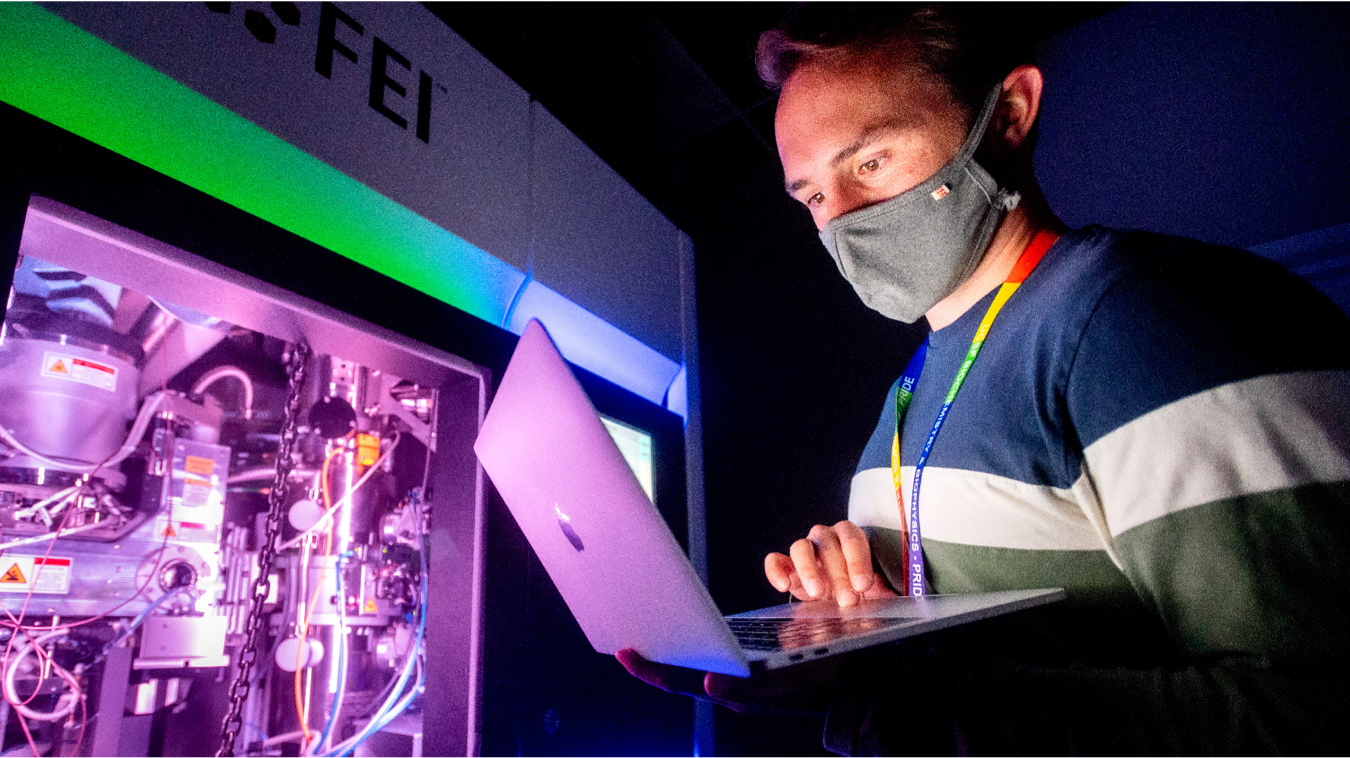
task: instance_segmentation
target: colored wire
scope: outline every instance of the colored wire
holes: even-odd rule
[[[65,530],[65,525],[75,509],[67,508],[52,535],[50,543],[42,557],[42,566],[36,565],[33,577],[16,619],[7,605],[2,607],[6,619],[0,624],[13,630],[6,643],[5,659],[10,661],[20,632],[32,643],[32,652],[36,659],[61,671],[36,641],[33,634],[45,628],[48,634],[66,633],[71,629],[103,619],[139,598],[158,572],[164,558],[168,539],[167,532],[161,543],[158,560],[143,582],[128,598],[106,610],[77,622],[58,623],[54,616],[51,627],[24,626],[23,621],[41,573],[41,569],[49,558],[58,538],[76,530]],[[76,497],[80,496],[88,485],[91,476],[106,466],[117,464],[134,451],[165,395],[163,391],[145,402],[122,448],[86,471],[83,479],[77,486]],[[87,706],[78,682],[73,675],[63,680],[72,686],[81,707],[81,724],[76,750],[82,742],[87,724]],[[22,704],[11,702],[26,740],[34,755],[39,753],[24,714],[18,707],[32,701],[32,696]],[[18,442],[0,426],[0,437],[11,443]],[[172,500],[169,500],[166,516],[172,519]],[[71,469],[69,465],[57,463],[54,468]],[[5,691],[6,702],[11,700]],[[38,460],[48,460],[39,455]],[[27,454],[32,451],[20,449]]]
[[[227,378],[233,378],[242,383],[244,396],[243,400],[244,420],[251,420],[253,413],[254,389],[252,381],[248,374],[240,368],[230,365],[225,365],[212,370],[200,378],[192,387],[191,394],[195,396],[201,396],[207,388],[218,381]]]
[[[415,662],[414,666],[404,670],[409,673],[414,667],[418,672],[418,678],[412,689],[403,695],[401,686],[395,692],[403,696],[396,702],[387,702],[380,712],[368,722],[360,732],[323,755],[332,758],[349,754],[376,733],[384,729],[412,703],[425,689],[425,667],[419,656],[415,654],[410,657],[410,662]]]
[[[323,731],[316,743],[317,750],[331,749],[331,738],[332,730],[345,698],[348,649],[346,635],[345,610],[345,591],[342,572],[342,564],[345,553],[339,553],[336,568],[336,581],[339,600],[338,611],[338,629],[336,650],[338,670],[337,677],[337,690]]]
[[[408,663],[393,694],[360,732],[324,754],[330,757],[348,754],[372,736],[386,727],[410,705],[425,689],[425,666],[421,658],[420,639],[410,652]],[[418,679],[411,690],[404,694],[403,689],[406,685],[408,676],[414,668],[418,671]]]
[[[304,737],[303,747],[310,747],[311,731],[308,726],[309,698],[306,693],[302,694],[302,685],[303,673],[309,669],[301,665],[303,657],[308,653],[307,636],[313,611],[323,590],[329,558],[332,552],[332,520],[329,518],[326,531],[325,555],[321,565],[318,581],[308,604],[304,609],[304,616],[297,631],[298,642],[296,666],[294,680],[297,715]],[[326,457],[321,469],[319,481],[326,512],[331,511],[332,505],[329,478],[329,470],[332,459],[345,451],[345,442],[335,447]],[[308,562],[302,559],[301,570],[308,574]]]
[[[304,734],[300,729],[295,731],[284,733],[283,734],[268,738],[263,743],[263,747],[269,747],[280,744],[291,742],[297,742],[303,740]]]
[[[83,494],[83,485],[76,485],[73,492],[52,504],[50,511],[45,507],[46,501],[34,505],[30,513],[23,512],[31,509],[23,509],[14,512],[16,517],[38,516],[48,528],[52,525],[51,516],[62,511]]]
[[[58,461],[37,452],[20,441],[7,429],[0,425],[0,438],[12,448],[52,468],[71,472],[92,474],[106,466],[116,465],[133,453],[144,434],[154,414],[164,399],[162,391],[146,401],[143,405],[123,445],[109,458],[98,464],[92,465],[69,461]]]
[[[31,506],[19,509],[13,512],[14,519],[25,518],[31,515],[35,512],[44,510],[47,506],[59,500],[76,495],[81,492],[84,483],[80,483],[61,490],[54,494]]]
[[[353,496],[366,482],[392,453],[397,446],[401,438],[401,433],[396,432],[390,445],[353,486],[327,510],[321,518],[311,527],[290,540],[280,545],[278,549],[283,550],[296,546],[309,536],[328,526],[329,522],[345,507],[349,505]]]
[[[0,544],[0,552],[16,547],[28,545],[56,539],[60,537],[67,537],[98,528],[107,528],[105,523],[92,523],[58,532],[53,532],[26,538],[19,539]]]
[[[308,613],[298,620],[296,635],[297,639],[296,661],[293,678],[294,703],[302,737],[302,748],[308,745],[311,739],[307,721],[307,710],[303,690],[303,675],[305,668],[302,664],[311,662],[307,642]],[[309,548],[307,544],[302,550],[300,569],[303,576],[308,577]],[[302,603],[307,594],[307,588],[302,585],[301,592]],[[304,612],[308,609],[302,608],[298,611]]]
[[[264,741],[268,739],[268,734],[256,724],[250,721],[245,721],[244,726],[258,733],[258,734],[262,739]]]
[[[168,537],[167,530],[161,541],[159,555],[156,564],[146,576],[145,581],[127,598],[108,609],[79,621],[61,624],[59,628],[68,629],[92,623],[107,617],[139,598],[153,580],[166,557]],[[17,620],[6,606],[2,606],[7,620],[0,620],[0,625],[22,632],[31,639],[31,633],[39,630],[52,628],[38,626],[24,627],[22,622],[31,599],[40,572],[38,568],[24,600]],[[54,538],[43,556],[44,564],[55,545],[55,536],[61,536],[66,522],[73,509],[68,509],[53,534]],[[167,390],[163,390],[153,401],[148,399],[140,414],[146,415],[145,407],[157,407]],[[110,464],[120,452],[114,454],[94,467],[94,472]],[[169,499],[165,517],[171,521],[173,510],[173,501]],[[86,475],[84,479],[78,486],[81,493],[86,486],[92,473]],[[140,442],[134,434],[128,436],[128,441]],[[168,475],[169,485],[172,481],[172,468]],[[11,647],[14,639],[12,635],[10,641]],[[73,530],[68,530],[64,534],[70,534]],[[137,416],[138,425],[141,417]]]
[[[128,627],[113,640],[106,644],[101,653],[106,656],[112,649],[132,635],[138,627],[142,625],[149,617],[153,611],[157,609],[171,599],[180,595],[192,593],[192,588],[187,586],[180,586],[162,595],[154,601],[140,614],[132,620]]]
[[[14,654],[7,657],[3,678],[4,697],[13,709],[21,715],[34,720],[52,722],[71,715],[82,696],[80,685],[74,675],[56,663],[46,652],[34,654],[48,641],[67,635],[69,630],[59,629],[36,638],[31,645],[21,643]],[[42,668],[48,668],[66,683],[70,691],[61,695],[54,710],[47,712],[40,712],[27,707],[27,700],[21,702],[15,690],[15,677],[20,665],[30,655],[36,655],[39,673],[38,682],[42,680]]]
[[[20,653],[19,658],[15,658],[15,645],[19,631],[23,633],[29,644],[20,643],[19,651],[32,650],[40,666],[46,666],[48,659],[46,652],[38,642],[57,632],[56,618],[47,633],[35,639],[32,631],[22,626],[22,622],[40,577],[41,567],[45,565],[56,542],[53,538],[42,558],[42,564],[34,563],[34,573],[17,619],[10,612],[8,606],[3,609],[14,631],[7,641],[5,653],[5,670],[0,678],[8,682],[10,672],[26,653]],[[21,704],[16,697],[11,697],[9,686],[0,681],[0,687],[7,703],[14,709],[26,740],[34,755],[39,754],[25,716],[31,711],[25,707],[37,696],[40,689],[35,688],[34,693]],[[53,534],[59,534],[75,509],[67,509]],[[73,690],[81,696],[77,681]],[[87,476],[81,484],[81,489],[87,482]],[[62,629],[61,634],[67,633]]]
[[[417,530],[422,571],[418,629],[414,643],[410,649],[408,659],[390,696],[362,730],[325,754],[330,757],[344,755],[352,751],[371,736],[384,728],[406,709],[425,688],[425,667],[422,659],[426,620],[426,600],[428,592],[428,566],[425,541],[420,525],[424,517],[419,507],[419,526]],[[419,671],[418,681],[408,693],[399,698],[414,667]]]
[[[10,612],[7,606],[3,609],[12,627],[19,631],[23,631],[22,622],[39,580],[42,568],[50,557],[51,552],[55,545],[55,538],[53,538],[42,557],[40,565],[35,559],[33,575],[31,580],[17,619]],[[62,532],[74,509],[66,510],[53,535],[58,535]],[[6,655],[11,651],[16,636],[12,635],[7,646]],[[31,632],[25,631],[25,635],[31,642],[33,638]]]
[[[74,756],[80,755],[80,749],[82,745],[88,722],[88,708],[85,697],[81,691],[79,698],[80,712],[81,710],[80,726],[75,746],[70,754]]]
[[[111,615],[120,609],[133,602],[145,591],[154,579],[167,556],[164,550],[169,537],[165,535],[161,542],[160,555],[155,565],[147,575],[145,580],[131,596],[116,605],[93,616],[84,618],[79,621],[61,623],[58,628],[70,629],[98,621]],[[44,626],[33,626],[25,627],[18,624],[10,615],[10,624],[0,621],[2,625],[21,630],[27,633],[48,628]],[[24,612],[20,613],[19,621],[23,619]],[[67,535],[75,530],[68,530]],[[171,518],[171,509],[169,513]]]

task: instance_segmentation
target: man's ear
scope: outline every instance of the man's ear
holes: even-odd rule
[[[1033,65],[1021,65],[1008,74],[1002,85],[1002,94],[994,115],[990,129],[992,137],[990,147],[998,158],[1014,152],[1026,142],[1036,121],[1043,85],[1043,77],[1041,71]]]

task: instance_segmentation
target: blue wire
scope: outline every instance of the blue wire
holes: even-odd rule
[[[371,733],[381,730],[394,720],[403,711],[401,709],[397,712],[392,712],[382,715],[377,712],[376,716],[372,718],[372,723],[379,722],[378,726]],[[419,631],[417,641],[412,650],[412,654],[416,656],[419,651],[424,631],[425,613],[419,620]],[[425,679],[425,666],[419,672],[418,683],[414,686],[414,690],[424,685]],[[411,705],[411,698],[405,708]]]
[[[386,715],[373,732],[381,731],[386,727],[408,707],[410,707],[415,698],[412,698],[404,708],[396,712],[392,712]],[[414,687],[414,691],[421,690],[425,687],[425,667],[419,673],[418,680]]]
[[[244,726],[253,730],[262,738],[262,741],[267,741],[268,736],[264,730],[252,722],[248,722],[244,722]]]
[[[346,756],[351,755],[354,751],[358,747],[375,734],[384,729],[408,707],[413,703],[416,697],[409,699],[405,705],[397,711],[392,711],[382,714],[377,712],[372,718],[363,731],[358,740],[341,753],[333,752],[326,754],[330,758],[334,758],[339,755]],[[425,687],[425,667],[419,674],[413,692]],[[398,698],[392,698],[384,704],[381,710],[384,711],[392,707]],[[404,695],[401,687],[395,692],[400,695]]]
[[[191,591],[191,587],[183,586],[169,591],[154,601],[140,614],[133,619],[129,627],[113,640],[106,644],[101,652],[105,657],[111,649],[125,640],[149,617],[152,612],[173,597]]]
[[[403,711],[387,713],[402,694],[412,668],[406,665],[392,694],[371,719],[356,741],[346,750],[341,753],[331,752],[324,754],[329,758],[350,754],[374,734],[384,728]],[[420,552],[422,571],[421,584],[422,594],[418,628],[415,642],[410,651],[410,655],[415,656],[419,654],[424,639],[426,619],[426,605],[428,589],[428,568],[425,544],[422,544]],[[419,674],[415,689],[425,685],[425,667]],[[410,706],[416,698],[411,698],[404,707]],[[410,657],[409,664],[414,662]]]
[[[338,687],[345,687],[347,655],[347,641],[341,630],[342,625],[338,625],[338,631],[335,636],[339,638],[339,644],[342,652],[338,660]],[[336,584],[339,606],[337,610],[339,615],[343,614],[345,609],[345,594],[343,588],[342,563],[346,553],[339,553],[336,565]],[[335,722],[337,711],[336,707],[330,707],[330,712],[325,726],[318,743],[320,745],[326,744],[330,732]]]
[[[377,732],[384,728],[403,711],[389,712],[393,705],[399,698],[392,695],[371,719],[360,736],[342,755],[348,755]],[[422,606],[420,610],[418,631],[415,642],[409,654],[416,656],[420,650],[424,638],[426,618],[427,568],[425,554],[423,550],[422,563],[423,567],[422,584]],[[406,666],[394,691],[394,695],[402,695],[412,668]],[[419,675],[415,688],[425,685],[425,669]],[[331,758],[340,755],[335,752],[325,754]],[[415,698],[412,698],[404,707],[410,706]]]

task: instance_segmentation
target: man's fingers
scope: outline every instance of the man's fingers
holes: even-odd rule
[[[850,577],[850,570],[843,551],[838,534],[834,528],[818,525],[810,531],[808,538],[816,546],[816,555],[825,575],[824,579],[828,583],[831,593],[841,607],[855,605],[858,601],[858,595],[853,589]]]
[[[875,579],[869,545],[866,534],[860,527],[850,521],[845,520],[834,525],[834,531],[839,541],[847,565],[852,588],[859,593],[864,593],[873,587]]]
[[[793,543],[789,551],[795,572],[808,596],[813,599],[819,599],[825,597],[827,588],[818,563],[815,544],[809,539],[800,539]]]
[[[709,672],[704,677],[703,686],[708,697],[714,703],[730,709],[739,713],[749,710],[742,702],[748,693],[752,698],[759,694],[752,689],[744,686],[746,679]]]
[[[765,557],[765,573],[771,584],[780,591],[788,591],[803,599],[826,599],[832,597],[842,606],[854,606],[864,597],[881,596],[892,594],[874,572],[870,548],[866,533],[851,521],[842,521],[832,526],[815,525],[806,538],[792,543],[788,555],[771,553]]]
[[[765,573],[770,583],[781,592],[787,592],[791,590],[795,577],[792,559],[788,556],[777,552],[766,555],[765,562]]]
[[[616,653],[616,658],[630,674],[646,682],[669,692],[689,695],[700,697],[704,696],[704,673],[683,668],[653,662],[646,659],[632,649],[623,649]]]
[[[630,674],[650,684],[661,687],[664,680],[664,673],[661,669],[659,664],[655,664],[647,660],[635,651],[628,647],[617,652],[615,657]]]

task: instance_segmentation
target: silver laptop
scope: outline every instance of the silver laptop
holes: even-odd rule
[[[540,322],[531,320],[520,339],[475,443],[475,450],[493,482],[595,650],[609,655],[627,647],[656,662],[740,676],[761,668],[777,668],[1052,602],[1064,598],[1062,589],[871,599],[847,610],[825,601],[786,604],[724,618]]]

